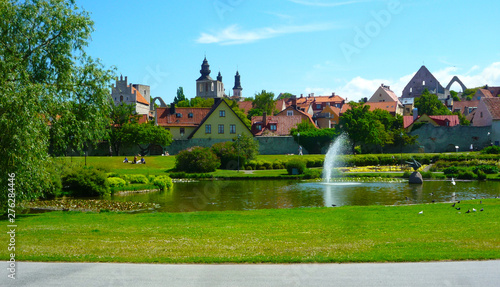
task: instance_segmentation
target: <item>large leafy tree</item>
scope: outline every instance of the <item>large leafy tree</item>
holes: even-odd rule
[[[427,114],[428,115],[451,115],[451,111],[448,110],[445,105],[443,105],[436,95],[430,93],[426,88],[420,97],[415,98],[414,107],[418,109],[419,115]]]
[[[117,156],[119,155],[119,152],[123,144],[126,143],[130,135],[126,134],[127,130],[123,129],[124,125],[131,123],[131,124],[139,122],[140,115],[135,113],[135,105],[131,104],[122,103],[116,107],[113,102],[110,116],[111,120],[111,124],[109,127],[110,130],[108,139],[111,146]]]
[[[171,132],[159,126],[155,125],[151,122],[152,123],[144,123],[140,124],[134,123],[128,123],[122,126],[122,130],[121,131],[124,137],[124,141],[128,143],[135,144],[140,148],[140,154],[144,155],[149,153],[150,149],[153,145],[157,145],[166,146],[170,145],[172,141],[172,137]]]
[[[179,87],[177,90],[177,93],[175,98],[174,99],[174,103],[177,105],[179,102],[188,100],[184,94],[183,89],[183,87]]]
[[[258,94],[256,94],[252,104],[252,107],[258,109],[262,110],[262,111],[267,113],[267,115],[273,115],[275,111],[275,102],[274,97],[275,97],[274,93],[270,92],[266,92],[265,90],[262,90],[262,92]]]
[[[0,140],[0,185],[7,186],[7,174],[15,174],[15,195],[18,200],[35,198],[54,188],[50,180],[51,161],[49,155],[49,145],[51,140],[56,150],[64,150],[71,147],[78,151],[83,150],[85,146],[105,137],[106,129],[109,123],[109,85],[113,77],[112,71],[103,67],[100,62],[86,54],[85,50],[93,30],[93,23],[88,14],[76,6],[75,1],[51,0],[28,0],[24,1],[0,0],[0,129],[2,134]],[[5,207],[7,192],[3,190],[0,194],[1,209]]]

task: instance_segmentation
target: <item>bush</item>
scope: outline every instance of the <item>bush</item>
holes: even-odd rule
[[[458,176],[456,176],[460,179],[470,179],[468,180],[476,179],[477,177],[477,175],[473,172],[470,170],[462,170],[464,171],[459,171]]]
[[[108,186],[111,187],[123,187],[127,185],[126,181],[121,178],[117,177],[108,177],[107,180]]]
[[[221,169],[236,170],[238,167],[238,154],[233,142],[223,142],[212,145],[211,149],[217,156],[221,160]],[[245,160],[244,156],[240,156],[239,160],[240,162],[240,166],[244,166]]]
[[[306,169],[303,175],[303,178],[306,179],[313,179],[322,178],[322,170],[318,169]]]
[[[67,193],[68,195],[78,197],[89,197],[98,196],[109,195],[110,192],[107,183],[106,178],[106,174],[102,171],[92,167],[81,167],[77,168],[74,168],[67,173],[63,175],[62,179],[63,191]]]
[[[286,168],[289,175],[291,175],[293,174],[293,170],[296,169],[298,173],[299,174],[303,174],[306,169],[306,164],[304,160],[300,159],[290,159],[286,164]]]
[[[284,163],[282,161],[278,160],[274,162],[273,161],[272,168],[275,169],[284,169],[285,167]]]
[[[220,167],[220,160],[210,148],[194,147],[181,151],[176,157],[175,170],[182,171],[190,173],[198,173],[213,172]]]
[[[485,180],[487,178],[487,174],[481,170],[477,170],[477,179],[481,180]]]
[[[474,173],[478,174],[479,170],[480,171],[486,174],[495,174],[499,172],[499,170],[497,166],[493,165],[477,165],[472,168],[472,169]]]
[[[156,177],[153,181],[153,183],[159,190],[164,191],[173,187],[173,183],[171,178],[167,176],[163,175]]]
[[[491,146],[484,148],[481,152],[481,153],[486,154],[500,154],[500,146]]]
[[[140,174],[134,174],[129,176],[130,183],[136,183],[145,184],[149,183],[149,182],[148,178],[144,175]]]

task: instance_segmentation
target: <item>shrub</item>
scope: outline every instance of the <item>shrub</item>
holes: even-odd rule
[[[257,162],[255,160],[252,160],[248,161],[246,165],[248,166],[246,167],[250,167],[253,170],[257,169]]]
[[[104,172],[92,167],[81,167],[77,168],[74,168],[67,173],[63,175],[62,179],[63,189],[68,195],[78,197],[89,197],[98,196],[109,195],[110,192],[107,184],[106,177]]]
[[[278,160],[274,162],[273,161],[272,168],[275,169],[284,169],[285,167],[284,168],[284,163],[282,161]]]
[[[111,187],[123,187],[127,185],[127,183],[122,178],[116,177],[108,177],[107,180],[108,186]]]
[[[176,158],[175,169],[178,171],[182,171],[190,173],[199,173],[212,172],[216,170],[221,164],[219,159],[213,152],[210,148],[194,147],[179,152]]]
[[[296,169],[298,173],[299,174],[303,174],[306,169],[306,164],[304,160],[300,159],[290,159],[286,164],[286,168],[289,175],[291,175],[293,174],[293,170]]]
[[[481,153],[486,154],[500,154],[500,146],[491,146],[484,148],[481,152]]]
[[[409,171],[404,171],[403,176],[403,178],[409,178],[411,174],[411,172]]]
[[[472,168],[472,169],[477,175],[479,171],[480,171],[486,174],[495,174],[499,172],[499,170],[497,166],[493,165],[477,165]]]
[[[461,172],[460,170],[457,177],[460,179],[470,179],[470,180],[478,178],[477,177],[477,175],[473,172],[470,170],[462,170]]]
[[[306,179],[314,179],[321,178],[322,176],[322,170],[318,169],[306,169],[303,175],[303,178]]]
[[[477,179],[481,180],[485,180],[487,178],[487,174],[481,170],[477,170]]]
[[[233,142],[223,142],[212,145],[211,149],[217,156],[221,162],[221,168],[224,169],[234,170],[238,168],[237,164],[238,160],[238,154]],[[240,162],[240,166],[243,166],[245,162],[245,158],[241,155],[239,159]]]
[[[135,175],[130,175],[129,179],[130,181],[130,183],[136,183],[145,184],[149,183],[148,179],[145,175],[139,174],[133,174]]]
[[[167,176],[163,175],[156,177],[153,181],[153,183],[159,190],[164,191],[173,187],[173,183],[171,178]]]

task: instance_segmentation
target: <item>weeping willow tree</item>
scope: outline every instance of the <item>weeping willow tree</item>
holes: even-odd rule
[[[104,67],[98,60],[87,55],[85,51],[93,31],[93,23],[88,13],[78,7],[73,0],[28,0],[24,1],[0,0],[0,184],[2,188],[0,193],[1,211],[6,208],[8,179],[7,174],[15,174],[15,189],[16,200],[27,200],[35,198],[55,188],[51,171],[53,165],[49,153],[49,147],[58,150],[73,149],[81,152],[86,146],[104,138],[109,121],[108,117],[110,108],[109,85],[113,76],[113,71]]]

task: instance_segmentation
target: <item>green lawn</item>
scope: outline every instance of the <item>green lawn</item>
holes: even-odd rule
[[[500,199],[489,199],[480,204],[478,200],[460,203],[461,213],[445,203],[435,204],[400,206],[384,206],[288,209],[183,213],[152,213],[136,214],[57,212],[17,216],[16,221],[16,260],[23,261],[115,262],[204,263],[243,262],[247,263],[344,262],[383,262],[453,260],[479,260],[500,259]],[[0,260],[9,260],[7,248],[1,248]],[[0,235],[0,242],[8,242],[8,234],[3,231]],[[477,208],[477,212],[465,214],[466,209]],[[7,226],[7,221],[3,218],[2,225]]]

